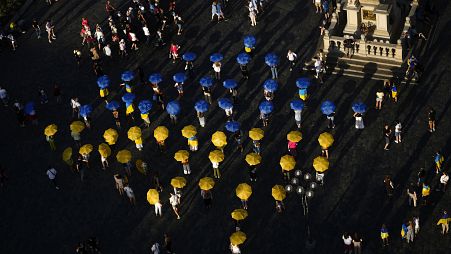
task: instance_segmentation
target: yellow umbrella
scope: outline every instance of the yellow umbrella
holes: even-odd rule
[[[116,143],[118,136],[118,132],[114,129],[110,128],[105,131],[103,136],[106,142],[110,145],[114,145]]]
[[[176,152],[174,156],[175,160],[179,162],[187,161],[189,157],[189,152],[185,150],[180,150]]]
[[[73,152],[71,147],[66,148],[63,152],[62,157],[63,161],[67,161],[71,160],[72,155],[72,151]]]
[[[106,144],[104,143],[100,143],[98,147],[98,151],[101,156],[106,158],[110,156],[111,155],[111,151],[110,147]]]
[[[128,133],[128,138],[133,141],[137,140],[137,139],[141,138],[142,134],[140,127],[134,126],[129,129],[127,135]]]
[[[56,134],[57,130],[58,130],[57,125],[53,124],[48,125],[45,129],[44,132],[44,134],[47,136],[52,136]]]
[[[172,179],[171,180],[171,185],[175,188],[183,188],[186,184],[186,179],[183,177],[176,177]]]
[[[208,177],[204,177],[199,180],[199,186],[201,190],[210,190],[214,187],[215,183],[213,179],[214,178]]]
[[[245,159],[247,163],[251,166],[257,165],[261,163],[261,159],[262,159],[260,155],[256,153],[250,153],[246,155]]]
[[[313,166],[317,172],[321,173],[326,171],[329,167],[329,162],[327,158],[325,157],[319,156],[315,158],[313,162]]]
[[[216,163],[222,162],[224,160],[224,156],[223,152],[222,152],[219,150],[213,150],[215,151],[211,151],[209,155],[209,158],[211,162]]]
[[[330,147],[333,143],[334,142],[334,138],[333,138],[332,134],[328,133],[329,132],[325,132],[321,134],[320,133],[318,140],[319,143],[322,148],[326,149]]]
[[[249,132],[249,137],[253,140],[257,141],[262,139],[264,136],[264,131],[262,129],[258,128],[252,128]]]
[[[154,131],[154,135],[155,139],[159,141],[163,141],[166,140],[169,134],[169,133],[168,129],[164,126],[158,126]]]
[[[246,238],[246,234],[240,231],[236,231],[230,236],[230,240],[231,244],[235,245],[239,245],[245,242]]]
[[[90,144],[87,144],[83,145],[81,148],[80,146],[79,153],[82,155],[90,154],[93,150],[93,146]]]
[[[286,193],[284,187],[280,185],[275,185],[272,189],[272,195],[275,200],[280,201],[284,200],[286,197]]]
[[[149,204],[154,205],[158,202],[159,202],[159,194],[157,190],[155,189],[149,189],[147,193],[147,202],[148,200]]]
[[[236,209],[231,213],[231,217],[235,220],[238,221],[243,220],[248,216],[248,212],[246,210],[242,209]]]
[[[70,124],[70,130],[73,132],[79,133],[85,129],[85,124],[81,121],[75,121]]]
[[[121,163],[127,163],[127,162],[131,161],[132,156],[130,151],[125,149],[120,151],[119,151],[116,156],[117,161]]]
[[[302,140],[302,133],[298,131],[290,131],[287,135],[287,140],[291,141],[292,142],[298,142]]]
[[[294,157],[290,155],[284,155],[280,160],[280,165],[282,169],[283,170],[288,171],[292,171],[290,170],[294,169],[296,162]]]
[[[196,127],[192,125],[188,125],[183,128],[181,132],[182,132],[182,136],[186,138],[190,138],[196,135],[197,133]]]
[[[236,196],[242,200],[248,200],[252,193],[252,189],[251,186],[246,183],[242,183],[238,185],[236,189]]]
[[[216,131],[212,136],[212,143],[217,147],[221,147],[226,145],[227,143],[227,139],[225,133],[220,131]]]

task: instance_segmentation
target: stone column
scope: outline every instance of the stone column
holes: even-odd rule
[[[391,10],[391,5],[385,4],[382,4],[378,5],[374,13],[376,14],[376,28],[373,35],[376,37],[381,38],[390,39],[390,33],[389,35],[390,30],[389,21],[388,22],[390,12]]]
[[[343,10],[346,10],[347,18],[346,26],[345,27],[343,33],[345,34],[349,34],[353,35],[359,28],[361,21],[360,7],[360,3],[357,1],[351,1],[347,0],[349,1],[344,5]]]

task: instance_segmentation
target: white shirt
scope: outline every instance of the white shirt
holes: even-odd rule
[[[6,99],[7,97],[7,91],[5,89],[1,88],[0,91],[0,99]]]
[[[178,197],[176,196],[178,195],[171,195],[171,197],[169,199],[171,205],[173,206],[177,206],[180,202]]]
[[[241,254],[240,248],[236,245],[231,244],[230,246],[230,250],[231,250],[233,254]]]
[[[100,40],[104,38],[104,35],[102,31],[98,30],[95,32],[95,33],[97,40]]]
[[[220,72],[221,70],[221,65],[219,65],[213,64],[212,66],[215,72]]]
[[[215,162],[212,162],[213,169],[214,168],[219,168],[219,163]]]
[[[402,128],[402,127],[401,123],[399,123],[395,125],[395,132],[396,132],[400,133]]]
[[[344,236],[342,237],[345,245],[351,245],[352,243],[352,239],[349,235],[346,239]]]
[[[52,180],[56,178],[57,171],[53,168],[49,168],[51,169],[48,169],[46,173],[48,176],[50,180]]]
[[[107,56],[111,56],[111,52],[112,54],[111,49],[109,46],[105,46],[103,49],[105,55]]]
[[[160,244],[158,243],[156,243],[152,245],[151,250],[153,254],[160,254]]]
[[[131,32],[129,34],[132,42],[134,42],[138,40],[135,34]]]
[[[449,181],[449,176],[447,175],[442,175],[440,178],[440,183],[445,184]]]
[[[142,28],[145,36],[150,36],[150,32],[148,28],[145,26]]]
[[[77,101],[73,99],[71,99],[71,105],[73,109],[78,108],[82,105]]]
[[[294,61],[297,57],[297,55],[293,52],[289,52],[287,55],[288,60],[290,61]]]
[[[124,187],[124,190],[127,196],[127,197],[132,198],[134,197],[134,193],[132,189],[128,186]]]
[[[296,110],[294,111],[295,113],[295,120],[297,121],[301,121],[301,115],[302,111],[300,110]]]
[[[126,48],[126,46],[125,42],[121,41],[119,44],[121,52],[122,50],[123,52]]]

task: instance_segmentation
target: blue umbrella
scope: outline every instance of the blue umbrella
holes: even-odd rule
[[[235,80],[231,79],[227,79],[229,80],[225,80],[223,83],[223,86],[227,89],[233,89],[237,87],[238,85],[238,84]]]
[[[106,75],[104,75],[102,76],[97,79],[97,83],[99,88],[104,89],[108,87],[109,87],[110,83],[110,80],[108,76]]]
[[[240,123],[236,121],[228,121],[225,125],[226,130],[230,132],[234,133],[240,130]]]
[[[200,100],[196,102],[194,108],[195,106],[195,110],[198,112],[204,113],[204,112],[208,111],[209,105],[205,100]]]
[[[251,59],[251,57],[246,53],[240,53],[237,57],[236,59],[239,64],[241,65],[245,65],[249,63]]]
[[[248,35],[244,37],[244,46],[248,48],[254,48],[256,44],[256,39],[255,37],[251,35]]]
[[[25,114],[29,115],[35,110],[34,106],[35,108],[34,102],[29,102],[25,104],[24,109]]]
[[[352,108],[355,113],[359,113],[362,114],[366,112],[367,108],[367,106],[362,102],[355,102],[357,103],[353,103]]]
[[[121,77],[122,81],[127,82],[132,81],[134,78],[134,73],[131,71],[126,71],[122,73]]]
[[[300,89],[305,89],[309,87],[311,83],[310,79],[306,78],[298,78],[296,81],[296,86]]]
[[[274,108],[273,103],[269,101],[265,101],[261,102],[259,106],[259,110],[264,114],[268,114],[272,112]]]
[[[335,105],[332,101],[328,100],[325,100],[321,105],[321,110],[323,114],[328,115],[329,115],[335,112],[336,107]]]
[[[265,90],[268,90],[269,92],[273,92],[277,90],[278,86],[278,85],[277,81],[272,79],[269,79],[265,81],[263,85]]]
[[[178,115],[180,113],[181,109],[181,107],[179,101],[175,100],[173,100],[168,103],[166,107],[166,111],[171,115]]]
[[[223,59],[223,55],[219,53],[215,53],[210,56],[210,61],[213,62],[218,62],[222,60]]]
[[[80,115],[83,117],[87,117],[92,111],[92,106],[88,104],[89,105],[82,105],[80,108]]]
[[[157,84],[161,82],[163,79],[162,75],[159,73],[154,73],[150,75],[148,81],[149,79],[149,82],[153,84]]]
[[[278,56],[274,53],[268,53],[265,57],[265,62],[268,66],[273,67],[277,65],[279,61],[279,60]]]
[[[120,106],[120,105],[118,101],[116,101],[112,100],[114,101],[107,102],[105,107],[109,110],[112,111],[117,110]]]
[[[294,99],[294,100],[290,102],[290,106],[292,110],[303,110],[304,106],[304,102],[303,101],[298,99]]]
[[[199,82],[202,85],[200,86],[207,87],[211,87],[213,84],[213,79],[209,76],[205,76],[201,78]]]
[[[127,93],[122,96],[122,101],[128,103],[133,102],[133,100],[137,97],[132,93]]]
[[[197,56],[196,55],[195,53],[191,52],[187,52],[185,53],[184,53],[182,57],[183,59],[183,60],[191,62],[195,60]]]
[[[138,105],[138,109],[140,110],[141,114],[146,114],[151,110],[152,106],[152,101],[148,100],[143,100],[141,101],[140,101]]]
[[[227,98],[220,98],[218,101],[218,103],[219,107],[225,110],[227,109],[231,109],[233,106],[233,104],[231,100]]]
[[[180,73],[176,73],[173,77],[173,80],[178,83],[182,83],[186,81],[187,77],[185,73],[181,72]]]

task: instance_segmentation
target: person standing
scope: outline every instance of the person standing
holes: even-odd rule
[[[347,254],[351,254],[353,250],[353,245],[352,238],[348,233],[344,233],[342,237],[344,244],[344,253]]]
[[[75,117],[76,114],[78,119],[79,117],[80,119],[79,109],[80,111],[81,104],[79,102],[77,97],[75,97],[71,99],[72,115],[72,117]]]
[[[208,209],[211,208],[212,200],[212,194],[211,190],[201,190],[201,195],[203,199],[205,207]]]
[[[114,177],[116,189],[118,190],[120,195],[123,195],[124,191],[124,178],[119,174],[115,174]]]
[[[47,20],[46,25],[46,30],[48,34],[48,39],[49,43],[52,43],[52,40],[56,40],[56,36],[54,32],[54,26],[50,20]]]
[[[401,135],[402,129],[402,125],[400,121],[396,121],[395,130],[394,132],[395,136],[395,143],[401,143],[402,140]]]
[[[423,205],[427,205],[429,196],[430,194],[430,187],[424,183],[423,184],[422,189]]]
[[[447,184],[449,180],[449,177],[447,173],[446,172],[442,172],[442,176],[440,177],[440,181],[441,191],[444,192],[446,191]]]
[[[413,207],[416,207],[418,198],[416,190],[416,188],[412,182],[408,188],[407,187],[408,200],[409,205],[412,205],[413,203]]]
[[[179,219],[181,218],[179,212],[179,207],[178,207],[180,204],[180,199],[178,195],[171,193],[170,192],[170,196],[169,201],[175,214],[177,217],[177,219]]]
[[[109,16],[113,16],[115,11],[116,11],[116,10],[112,4],[111,4],[109,0],[107,0],[106,3],[105,8],[108,15]]]
[[[159,200],[154,204],[154,208],[155,214],[156,216],[160,216],[161,218],[162,214],[162,205],[160,201]]]
[[[389,125],[385,124],[383,132],[385,143],[384,150],[389,150],[390,141],[390,137],[392,132],[391,127],[390,129]]]
[[[408,243],[412,242],[413,244],[415,234],[414,233],[414,226],[412,222],[413,221],[409,221],[407,227],[406,237],[407,243]]]
[[[221,66],[222,66],[221,62],[214,62],[212,66],[213,69],[215,73],[215,78],[218,80],[222,79],[221,78],[221,74],[220,76],[221,70]]]
[[[39,24],[37,20],[35,19],[33,19],[32,23],[32,27],[35,32],[35,33],[37,37],[37,39],[40,39],[41,37],[41,29]]]
[[[435,166],[436,172],[436,174],[439,174],[442,169],[442,165],[444,161],[444,157],[441,153],[440,151],[437,151],[434,157]]]
[[[386,190],[388,197],[391,197],[393,195],[394,189],[394,185],[390,177],[390,176],[386,175],[388,176],[385,176],[384,181],[384,185],[385,183]]]
[[[335,114],[335,112],[331,112],[333,113],[326,115],[326,119],[327,118],[329,122],[328,121],[328,126],[329,130],[331,127],[332,129],[335,128],[334,118]]]
[[[449,222],[450,220],[446,210],[443,210],[442,216],[441,217],[437,224],[437,225],[441,225],[442,229],[442,235],[444,235],[448,233],[449,229]]]
[[[55,151],[56,150],[56,146],[53,134],[52,136],[46,136],[46,140],[49,144],[52,151]]]
[[[60,189],[57,183],[56,178],[57,174],[57,170],[53,167],[49,165],[47,170],[46,173],[49,179],[57,190],[59,190]]]
[[[295,114],[294,116],[296,124],[299,130],[301,128],[302,112],[302,110],[294,110],[294,114]]]
[[[435,123],[436,113],[435,111],[431,106],[428,112],[428,128],[429,132],[435,132]]]
[[[354,233],[354,235],[352,241],[354,248],[354,252],[355,254],[359,254],[363,253],[361,251],[361,245],[363,240],[362,239],[358,233]]]
[[[271,71],[272,79],[278,79],[278,74],[277,65],[271,65],[270,67]]]
[[[355,128],[358,129],[364,129],[363,115],[360,113],[354,113],[354,115],[353,115],[355,119]]]
[[[250,8],[249,9],[249,17],[251,22],[251,26],[256,26],[257,24],[256,17],[257,19],[257,14],[255,10]]]
[[[297,55],[293,52],[290,50],[288,50],[287,57],[287,58],[290,63],[290,72],[292,71],[296,63]]]
[[[212,162],[212,165],[214,173],[214,177],[218,179],[220,178],[219,163],[217,162]]]
[[[248,79],[249,77],[248,73],[247,66],[246,64],[240,64],[240,68],[242,75],[244,79]]]
[[[136,203],[135,195],[133,190],[132,189],[129,185],[125,185],[124,190],[124,191],[129,199],[130,203],[134,206]]]
[[[418,235],[420,228],[420,220],[418,216],[414,216],[413,219],[414,225],[415,235]]]
[[[383,224],[380,231],[382,242],[383,247],[385,247],[389,245],[389,233],[387,228],[385,224]]]
[[[155,242],[152,246],[151,248],[152,254],[160,254],[161,252],[160,248],[160,244],[157,242]]]

